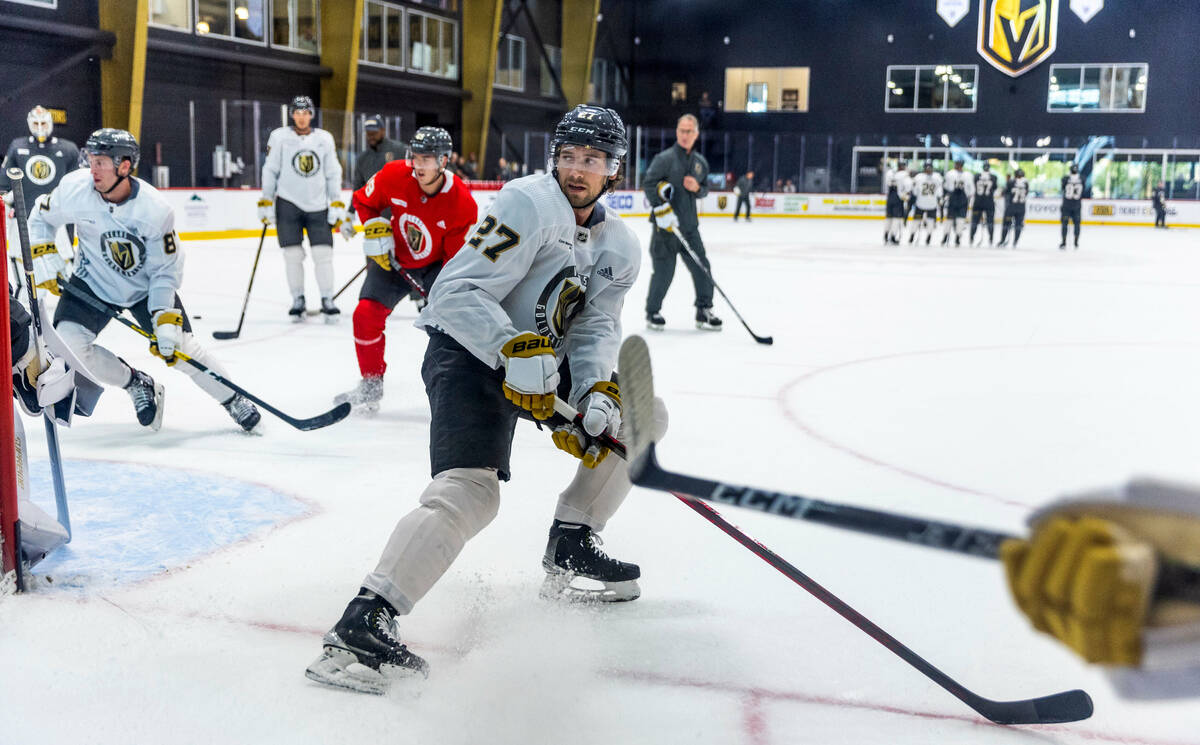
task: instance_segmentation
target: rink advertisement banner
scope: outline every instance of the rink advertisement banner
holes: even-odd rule
[[[258,191],[211,189],[167,189],[162,192],[175,209],[177,230],[184,240],[257,236],[261,228],[257,215]],[[791,218],[883,219],[886,205],[885,196],[872,194],[754,193],[750,196],[752,217]],[[1154,225],[1154,211],[1149,200],[1097,200],[1083,201],[1083,222],[1091,224]],[[605,196],[602,201],[606,209],[629,218],[646,219],[651,206],[641,191],[619,191]],[[737,199],[729,192],[711,192],[697,204],[701,218],[732,217]],[[1181,227],[1200,227],[1200,202],[1191,201],[1168,202],[1167,223]],[[1030,197],[1027,208],[1027,221],[1032,222],[1058,222],[1061,200],[1056,197]],[[497,196],[497,190],[472,191],[482,214]],[[997,220],[1003,214],[1003,200],[997,200]],[[342,198],[348,202],[351,194],[347,191]]]

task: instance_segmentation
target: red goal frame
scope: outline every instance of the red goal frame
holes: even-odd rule
[[[8,584],[10,573],[14,575],[18,569],[18,549],[16,541],[16,525],[18,517],[13,396],[12,381],[10,373],[12,369],[9,306],[6,302],[0,305],[0,588]],[[5,209],[0,205],[0,278],[8,293],[8,254]]]

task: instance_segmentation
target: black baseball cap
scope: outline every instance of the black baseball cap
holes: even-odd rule
[[[365,130],[380,130],[384,129],[384,120],[382,115],[375,114],[365,119],[363,125]]]

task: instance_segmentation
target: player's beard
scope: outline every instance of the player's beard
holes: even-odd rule
[[[595,202],[599,195],[599,188],[594,189],[584,180],[573,181],[568,179],[560,184],[560,187],[573,208],[583,208]],[[567,186],[580,186],[584,187],[585,191],[581,193],[570,190]]]

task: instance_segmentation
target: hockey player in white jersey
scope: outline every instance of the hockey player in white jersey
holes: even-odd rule
[[[113,311],[129,310],[142,328],[156,335],[149,351],[174,366],[177,349],[223,376],[224,368],[197,343],[177,291],[182,281],[183,255],[175,227],[174,209],[151,184],[130,175],[140,159],[138,143],[128,131],[104,128],[90,134],[81,153],[88,167],[67,174],[52,192],[39,198],[28,219],[35,286],[62,295],[55,312],[53,325],[68,347],[102,383],[123,388],[131,396],[139,423],[157,429],[162,417],[163,389],[150,375],[133,367],[94,341],[111,318],[76,295],[107,305]],[[253,403],[188,364],[177,367],[219,403],[244,430],[252,430],[261,417]],[[59,288],[66,268],[53,241],[57,228],[69,223],[76,225],[78,240],[76,264],[67,288]]]
[[[553,421],[555,395],[562,396],[583,414],[581,423],[552,423],[555,445],[582,460],[574,479],[560,495],[544,558],[544,597],[612,601],[638,598],[639,566],[612,559],[599,550],[597,535],[631,489],[625,462],[607,452],[594,438],[621,432],[620,395],[613,373],[621,338],[620,317],[625,296],[636,280],[642,251],[633,231],[597,201],[614,183],[628,147],[624,123],[611,109],[582,105],[563,116],[551,141],[549,173],[509,181],[482,217],[462,250],[446,263],[416,324],[431,336],[422,369],[431,408],[431,482],[422,493],[419,506],[399,521],[378,563],[333,629],[325,635],[323,654],[306,670],[309,678],[328,684],[379,694],[394,678],[427,673],[427,663],[400,643],[392,624],[394,616],[407,614],[445,572],[466,543],[496,516],[500,482],[509,479],[509,453],[518,417]],[[601,582],[605,589],[590,591],[571,587],[575,576]],[[656,430],[665,431],[665,409],[656,400]]]
[[[974,180],[963,169],[965,160],[955,159],[954,168],[945,175],[943,189],[946,195],[946,219],[943,225],[943,235],[942,244],[946,246],[952,233],[954,237],[954,246],[959,247],[967,227],[967,209],[974,190]]]
[[[886,211],[884,244],[899,245],[906,214],[908,197],[911,193],[911,178],[908,173],[906,161],[900,160],[896,169],[888,171],[885,177]]]
[[[913,243],[919,236],[923,236],[926,244],[930,244],[936,223],[937,207],[943,195],[942,175],[934,173],[932,160],[924,163],[923,171],[914,177],[912,187],[915,203],[914,221],[909,230],[909,243]]]
[[[321,312],[329,323],[335,321],[340,311],[333,303],[334,279],[332,259],[333,243],[332,231],[347,217],[341,194],[342,170],[332,135],[325,130],[311,127],[315,106],[308,96],[296,96],[289,107],[293,126],[277,128],[269,135],[267,156],[262,171],[263,192],[258,202],[259,217],[264,224],[276,224],[279,244],[284,254],[286,276],[293,302],[288,314],[298,321],[305,319],[303,234],[307,232],[317,286],[321,296]]]

